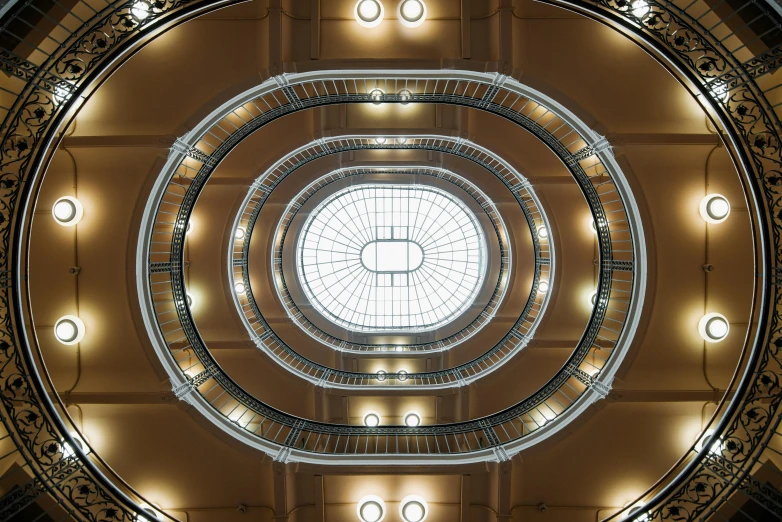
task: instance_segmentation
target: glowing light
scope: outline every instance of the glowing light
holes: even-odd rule
[[[597,233],[597,228],[595,223],[593,220],[589,222],[589,225],[590,229],[593,233]]]
[[[538,230],[538,234],[539,238],[541,238],[545,239],[549,237],[549,233],[546,227],[539,227]]]
[[[403,145],[407,142],[407,138],[402,137],[396,139],[397,144]]]
[[[246,292],[246,288],[244,283],[242,282],[236,282],[234,286],[235,292],[238,294],[243,294]]]
[[[74,345],[82,340],[86,331],[85,326],[82,320],[75,316],[67,315],[60,318],[55,324],[54,330],[55,336],[60,343],[67,345]]]
[[[376,377],[378,381],[385,381],[386,379],[387,374],[385,370],[378,370],[376,373]]]
[[[398,7],[398,18],[400,22],[403,25],[411,28],[420,26],[424,21],[426,17],[427,11],[425,3],[421,0],[402,0]]]
[[[86,442],[86,437],[82,437],[79,433],[74,432],[70,432],[70,436],[72,437],[74,445],[86,455],[90,454],[90,449]],[[62,452],[64,457],[68,458],[76,456],[76,452],[71,446],[69,442],[62,442]]]
[[[360,521],[365,522],[381,522],[385,516],[386,509],[384,501],[379,497],[375,495],[369,495],[362,498],[359,502],[357,508],[357,513]]]
[[[382,3],[378,0],[359,0],[356,4],[354,10],[354,15],[357,22],[362,26],[368,28],[372,28],[378,26],[382,21],[384,14],[384,9]]]
[[[400,518],[406,522],[422,522],[427,518],[428,512],[428,506],[426,502],[422,497],[415,495],[409,495],[402,500],[399,509]]]
[[[623,515],[622,520],[629,522],[647,522],[649,519],[647,513],[640,513],[643,507],[643,503],[638,503],[632,507]]]
[[[193,227],[192,226],[192,221],[188,221],[186,226],[186,230],[185,234],[188,235],[192,232]]]
[[[244,228],[240,227],[238,227],[235,232],[234,237],[235,235],[235,239],[242,239],[244,238],[246,233]]]
[[[710,194],[702,198],[699,209],[701,215],[704,220],[710,223],[715,224],[721,223],[727,219],[730,213],[730,204],[726,197],[719,194]]]
[[[140,20],[146,19],[149,15],[149,6],[146,2],[138,1],[133,4],[131,11],[134,16]]]
[[[701,437],[695,445],[695,450],[699,452],[705,447],[709,447],[709,453],[712,454],[717,455],[721,454],[724,447],[722,440],[720,440],[717,436],[716,441],[714,436],[716,432],[712,429],[708,429]]]
[[[385,94],[381,89],[376,88],[372,90],[371,90],[369,94],[370,99],[371,99],[373,104],[377,105],[381,104]]]
[[[596,304],[597,300],[597,292],[592,292],[589,297],[590,304],[593,306]]]
[[[546,293],[549,289],[549,282],[545,280],[541,280],[539,284],[539,291],[542,293]]]
[[[372,427],[378,426],[380,423],[380,415],[375,412],[369,412],[364,416],[363,421],[365,426]]]
[[[421,416],[416,412],[412,411],[405,414],[404,419],[404,424],[409,427],[415,427],[420,425],[421,421]]]
[[[632,3],[632,14],[637,18],[642,19],[649,13],[650,9],[648,3],[644,0],[637,0]]]
[[[403,89],[398,92],[401,102],[402,105],[407,105],[412,96],[412,92],[407,89]]]
[[[386,138],[384,137],[378,137],[376,138],[375,139],[375,143],[381,145],[386,143]]]
[[[729,332],[729,324],[727,319],[722,315],[718,313],[707,313],[699,322],[698,327],[699,333],[703,339],[707,342],[715,343],[724,340],[727,336]]]
[[[72,226],[77,224],[83,216],[83,208],[81,204],[75,197],[65,196],[56,200],[52,208],[52,214],[55,221],[62,226]]]
[[[399,381],[403,382],[407,380],[408,378],[408,372],[405,370],[399,370],[397,373],[397,377]]]

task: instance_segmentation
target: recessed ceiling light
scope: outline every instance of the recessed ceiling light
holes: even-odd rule
[[[405,414],[404,419],[404,424],[409,427],[415,427],[420,425],[421,421],[421,416],[416,412],[412,411]]]
[[[57,320],[54,327],[55,336],[60,343],[67,345],[73,345],[79,342],[83,339],[86,330],[83,321],[76,316],[66,315]]]
[[[243,294],[246,292],[246,288],[244,283],[240,281],[240,282],[235,283],[234,288],[237,294]]]
[[[360,522],[381,522],[385,516],[386,512],[384,501],[379,497],[375,495],[369,495],[362,498],[359,502],[357,508],[357,512]]]
[[[727,319],[722,315],[718,313],[707,313],[699,322],[698,329],[701,336],[706,342],[716,343],[725,339],[729,332],[729,324]]]
[[[422,522],[427,518],[428,512],[428,506],[426,502],[422,497],[415,495],[409,495],[402,500],[399,509],[400,518],[406,522]]]
[[[241,227],[238,227],[235,232],[235,239],[243,239],[245,236],[245,229]]]
[[[81,204],[75,197],[65,196],[56,200],[52,208],[52,213],[53,217],[57,223],[63,226],[72,226],[77,224],[83,216],[83,208]]]
[[[425,3],[421,0],[403,0],[399,3],[398,10],[398,19],[405,27],[418,27],[424,22],[427,12]]]
[[[373,411],[366,414],[363,419],[364,425],[370,427],[377,427],[380,423],[380,415]]]
[[[544,239],[548,238],[549,234],[549,233],[546,227],[539,227],[538,230],[538,235],[539,237]]]
[[[358,0],[354,9],[354,15],[357,22],[362,26],[368,28],[375,27],[381,23],[384,15],[384,9],[381,1],[377,0]]]
[[[542,293],[546,293],[549,289],[549,282],[546,280],[541,280],[539,284],[539,291]]]
[[[704,220],[710,223],[717,224],[726,220],[730,213],[730,205],[728,199],[719,194],[709,194],[701,200],[699,211]]]

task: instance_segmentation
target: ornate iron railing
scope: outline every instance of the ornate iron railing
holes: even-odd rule
[[[395,463],[428,461],[432,455],[450,455],[452,462],[501,457],[552,432],[587,405],[608,392],[614,371],[632,336],[644,287],[643,246],[637,213],[628,209],[629,193],[620,170],[609,153],[608,143],[558,104],[502,75],[451,71],[391,72],[346,72],[334,71],[278,76],[226,103],[175,143],[147,205],[139,243],[138,286],[149,335],[178,393],[229,433],[282,459],[371,463],[395,454]],[[537,135],[569,167],[594,216],[600,259],[596,302],[584,335],[564,367],[542,388],[512,408],[481,419],[447,425],[410,427],[396,426],[369,427],[336,425],[302,419],[277,410],[248,394],[222,370],[199,335],[188,306],[183,269],[183,251],[188,220],[204,185],[221,160],[251,132],[287,113],[334,103],[448,103],[473,107],[503,116]],[[270,194],[278,180],[268,178],[254,187]],[[409,380],[431,381],[429,374],[408,374]],[[365,380],[376,379],[376,374],[366,374]],[[451,152],[461,151],[458,141]]]
[[[685,520],[702,519],[730,504],[730,495],[759,490],[747,478],[772,441],[778,440],[779,366],[779,285],[780,175],[778,82],[767,73],[776,69],[777,44],[757,52],[744,44],[726,19],[738,20],[731,12],[717,15],[703,2],[631,2],[627,0],[570,2],[549,0],[553,4],[585,14],[621,30],[660,58],[692,90],[722,123],[748,179],[761,247],[761,324],[748,365],[737,386],[734,400],[723,403],[716,436],[726,442],[719,458],[705,450],[689,456],[643,499],[647,502],[636,511],[634,518]],[[152,34],[207,9],[225,5],[230,2],[156,3],[143,27],[130,11],[133,2],[111,3],[98,12],[81,15],[70,30],[73,36],[56,45],[46,42],[44,54],[21,60],[16,56],[3,55],[3,67],[19,80],[3,89],[17,99],[3,105],[2,180],[2,261],[6,284],[2,289],[2,331],[3,409],[6,413],[12,402],[30,404],[3,418],[11,439],[35,470],[35,477],[57,497],[64,489],[38,468],[42,453],[27,448],[38,447],[19,423],[24,419],[18,412],[42,411],[57,440],[68,437],[52,408],[43,399],[38,376],[28,357],[28,345],[14,305],[20,289],[18,254],[24,227],[18,225],[32,191],[21,192],[23,184],[34,185],[57,129],[83,93],[126,54]],[[101,487],[100,494],[109,496],[104,507],[119,505],[114,519],[129,520],[136,513],[145,514],[138,505],[114,493],[113,482],[100,475],[87,479]],[[85,55],[68,74],[60,74],[56,67],[69,65],[68,52],[82,49]],[[75,517],[87,520],[92,500],[73,498]],[[55,88],[66,80],[71,86],[63,96],[55,95]],[[777,30],[776,18],[766,11],[760,16],[771,21],[772,32]],[[773,516],[779,516],[778,504],[766,500]],[[90,34],[90,48],[79,47],[84,36]],[[3,31],[9,20],[20,17],[18,10],[3,20]],[[89,468],[89,459],[77,451],[77,458]],[[755,7],[763,7],[762,2],[746,2]],[[739,21],[739,28],[750,25]],[[77,6],[86,10],[84,1]]]

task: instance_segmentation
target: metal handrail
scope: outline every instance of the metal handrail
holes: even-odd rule
[[[140,270],[148,272],[147,284],[138,282],[149,333],[178,393],[226,431],[283,459],[330,461],[317,455],[336,455],[345,460],[369,462],[395,451],[409,459],[430,455],[465,454],[470,459],[490,448],[490,458],[536,433],[545,425],[556,426],[555,420],[606,394],[613,371],[606,371],[625,350],[637,317],[632,311],[639,305],[636,297],[644,271],[636,268],[644,257],[635,255],[644,243],[637,240],[639,218],[631,221],[625,207],[626,190],[615,184],[621,172],[611,156],[606,156],[607,142],[585,126],[555,103],[502,75],[449,71],[391,72],[337,71],[278,76],[239,96],[213,112],[186,136],[177,140],[145,210],[144,230],[139,241]],[[203,186],[217,165],[242,139],[261,126],[288,113],[327,103],[449,103],[474,107],[498,114],[537,134],[571,170],[595,217],[600,255],[597,302],[583,337],[564,367],[544,387],[514,407],[478,420],[448,425],[374,428],[336,425],[301,419],[272,408],[248,394],[220,368],[198,333],[187,303],[182,263],[187,222]],[[258,188],[267,196],[281,179],[269,177]],[[466,441],[429,439],[425,437],[468,437]],[[391,444],[404,436],[405,445]]]

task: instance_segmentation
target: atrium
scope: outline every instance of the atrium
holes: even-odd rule
[[[0,271],[0,521],[27,522],[623,522],[703,521],[762,522],[782,519],[782,121],[782,2],[766,0],[0,0]]]

